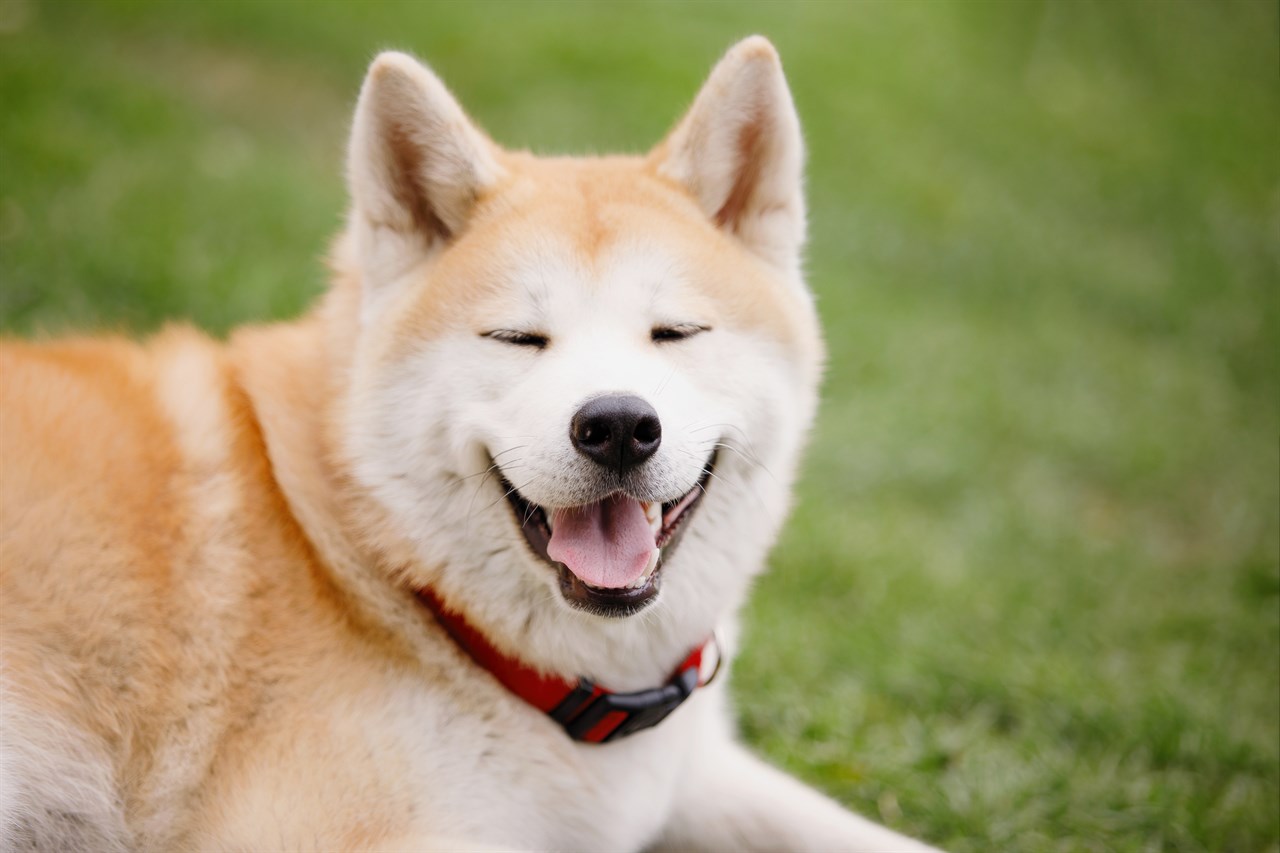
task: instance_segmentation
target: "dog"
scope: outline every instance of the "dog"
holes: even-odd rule
[[[393,51],[376,57],[359,93],[348,150],[349,218],[331,250],[332,287],[311,312],[296,322],[241,328],[221,343],[187,327],[169,327],[143,344],[112,337],[4,344],[0,360],[2,650],[0,729],[0,849],[15,850],[912,850],[929,849],[862,818],[752,756],[735,741],[725,690],[740,608],[784,517],[798,456],[814,412],[824,350],[812,300],[800,273],[805,224],[801,130],[776,51],[764,37],[750,37],[729,50],[672,133],[646,156],[547,159],[501,149],[474,125],[437,77],[416,59]]]

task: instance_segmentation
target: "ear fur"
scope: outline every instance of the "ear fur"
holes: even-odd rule
[[[709,218],[767,260],[790,271],[797,267],[805,230],[803,186],[804,151],[799,122],[776,50],[764,36],[751,36],[732,47],[713,70],[685,117],[650,156],[659,173],[687,187]]]
[[[367,74],[358,100],[349,146],[347,172],[357,247],[367,278],[391,277],[423,256],[438,241],[446,241],[463,230],[479,195],[498,181],[503,173],[496,159],[496,147],[471,122],[437,76],[415,58],[399,52],[384,52],[375,59]]]

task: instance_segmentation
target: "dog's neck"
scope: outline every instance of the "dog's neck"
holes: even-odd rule
[[[295,323],[243,329],[232,340],[232,359],[261,426],[272,469],[286,500],[336,586],[347,595],[361,622],[388,634],[423,654],[430,653],[431,619],[414,594],[424,580],[472,622],[504,653],[525,659],[534,667],[569,679],[585,675],[614,690],[646,689],[664,681],[677,663],[719,626],[728,647],[735,632],[727,621],[669,606],[662,612],[613,622],[569,612],[548,591],[532,587],[527,571],[496,572],[501,588],[489,589],[500,600],[474,600],[466,580],[476,567],[426,565],[383,510],[357,489],[334,451],[339,425],[333,421],[336,400],[343,394],[357,330],[351,327],[358,314],[358,294],[339,284],[324,298],[315,311]]]
[[[339,308],[340,294],[332,291],[312,313],[292,323],[240,328],[230,342],[231,359],[238,383],[243,387],[262,433],[272,474],[293,515],[309,541],[320,567],[345,597],[354,620],[411,647],[425,648],[421,642],[421,618],[377,569],[379,558],[352,536],[341,499],[341,477],[329,462],[324,415],[334,392],[341,382],[342,364],[331,363],[332,328],[326,317]]]

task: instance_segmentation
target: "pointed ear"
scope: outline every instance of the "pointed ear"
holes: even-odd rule
[[[796,267],[804,237],[803,146],[798,119],[776,50],[766,38],[754,35],[736,44],[716,66],[686,115],[663,143],[649,155],[659,173],[677,181],[689,190],[708,217],[765,259],[788,270]]]
[[[438,242],[447,241],[465,228],[477,198],[500,179],[502,171],[496,159],[497,147],[474,126],[440,80],[420,62],[404,53],[384,52],[374,60],[364,81],[356,110],[348,152],[348,183],[353,205],[352,223],[366,278],[392,277],[420,259]]]

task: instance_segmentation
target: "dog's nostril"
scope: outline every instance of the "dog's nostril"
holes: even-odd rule
[[[610,440],[611,434],[609,428],[596,423],[589,423],[583,427],[581,441],[582,443],[592,445],[604,443]]]
[[[637,424],[634,431],[634,438],[638,441],[646,443],[659,441],[661,434],[661,429],[660,422],[656,416],[647,416],[641,418]]]
[[[661,438],[661,425],[656,411],[642,398],[632,395],[607,395],[590,400],[575,413],[570,426],[570,438],[576,449],[597,463],[620,472],[639,465],[652,456],[659,447]]]

